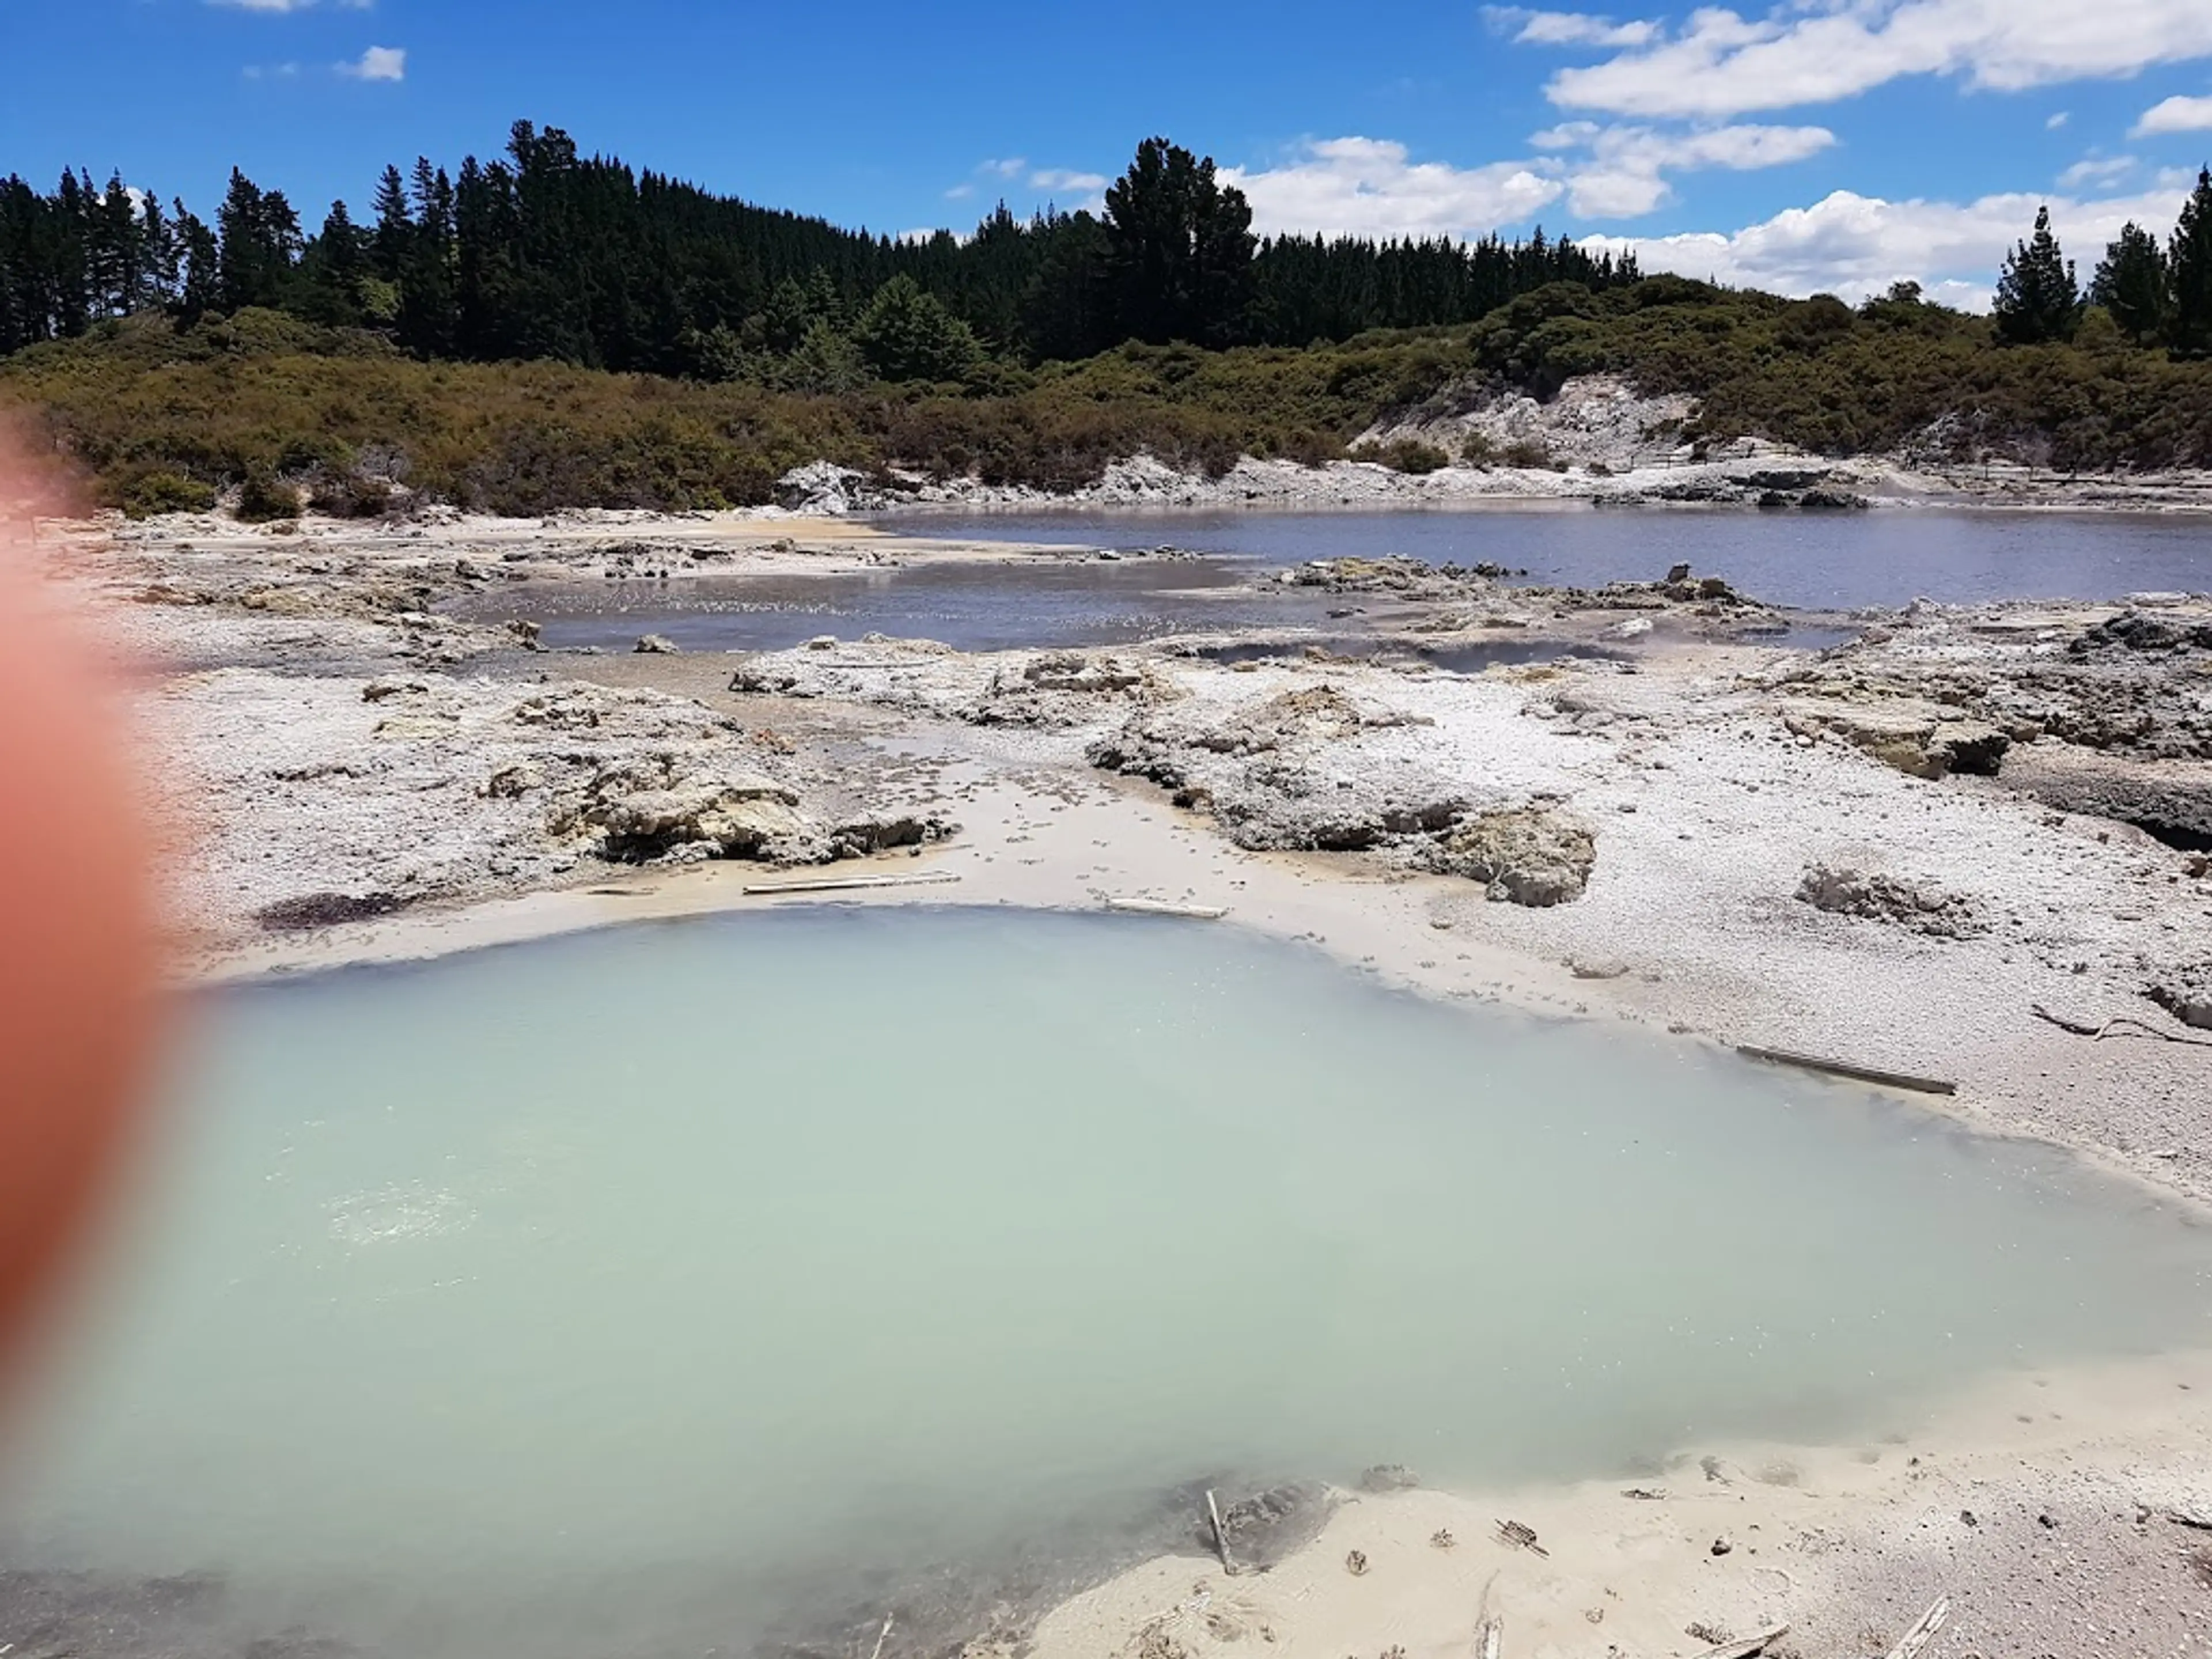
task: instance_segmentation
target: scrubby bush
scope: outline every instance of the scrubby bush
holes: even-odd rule
[[[392,510],[394,496],[392,487],[386,481],[349,471],[319,480],[309,492],[309,506],[313,511],[332,517],[345,519],[370,519],[386,515]]]
[[[1351,452],[1352,459],[1379,464],[1402,474],[1421,477],[1450,465],[1450,456],[1437,445],[1406,436],[1386,445],[1364,444]]]
[[[950,380],[877,380],[849,334],[817,319],[775,362],[775,384],[742,377],[713,385],[544,363],[432,364],[398,356],[376,336],[253,311],[191,329],[141,316],[0,361],[0,405],[26,406],[56,448],[91,473],[107,502],[141,513],[203,507],[243,480],[252,510],[288,517],[298,506],[283,479],[313,479],[318,511],[380,512],[379,480],[404,480],[416,498],[520,514],[593,504],[674,509],[765,503],[788,468],[821,458],[878,474],[891,465],[1054,490],[1094,483],[1109,461],[1139,452],[1218,476],[1248,453],[1320,464],[1375,427],[1462,414],[1501,385],[1547,396],[1571,374],[1614,372],[1646,393],[1692,393],[1700,411],[1672,438],[1703,453],[1749,434],[1834,455],[1911,448],[1931,456],[2017,455],[2076,469],[2212,464],[2212,362],[2179,362],[2129,343],[2094,313],[2076,342],[1999,349],[1988,322],[1899,293],[1854,310],[1831,298],[1795,301],[1668,276],[1601,293],[1559,283],[1517,299],[1470,328],[1363,334],[1340,345],[1214,350],[1137,344],[1030,371],[981,355]],[[1557,466],[1541,445],[1468,436],[1459,455],[1469,465]],[[1449,464],[1443,450],[1418,441],[1385,462],[1413,473]]]
[[[297,518],[300,511],[300,493],[297,487],[279,478],[272,469],[260,465],[248,468],[240,484],[235,514],[246,522],[264,522]]]
[[[112,480],[107,494],[111,502],[133,519],[171,513],[208,511],[216,504],[217,492],[214,486],[167,468],[157,468]]]

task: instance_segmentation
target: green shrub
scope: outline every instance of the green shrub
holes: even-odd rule
[[[384,516],[391,511],[393,501],[393,488],[385,480],[365,477],[351,471],[319,479],[309,492],[309,506],[313,511],[340,519],[368,519]]]
[[[1353,459],[1378,463],[1399,473],[1422,477],[1450,465],[1450,457],[1444,450],[1431,443],[1409,437],[1398,439],[1387,445],[1365,444],[1351,452]]]
[[[218,495],[214,486],[167,468],[155,468],[115,482],[108,491],[109,500],[131,518],[143,518],[167,513],[208,511],[215,507]]]
[[[272,470],[259,465],[247,469],[241,483],[236,510],[238,518],[249,523],[297,519],[300,510],[298,488],[282,481]]]
[[[205,506],[214,491],[246,479],[253,510],[287,517],[298,509],[279,478],[315,478],[317,510],[380,511],[376,488],[349,478],[403,478],[420,498],[525,515],[595,504],[672,509],[767,502],[784,471],[818,458],[878,473],[890,465],[1054,490],[1094,483],[1109,461],[1139,452],[1218,476],[1246,453],[1321,464],[1376,425],[1450,416],[1500,383],[1547,397],[1571,374],[1614,372],[1647,393],[1691,393],[1701,406],[1687,429],[1661,434],[1698,447],[1753,434],[1834,455],[1925,447],[1938,421],[1945,454],[2019,454],[2080,470],[2212,464],[2212,362],[2179,363],[2124,342],[2093,315],[2076,343],[1999,349],[1987,319],[1895,296],[1854,310],[1829,297],[1796,302],[1667,276],[1601,294],[1567,283],[1528,294],[1468,328],[1369,332],[1341,344],[1212,349],[1130,344],[1085,361],[1025,370],[978,355],[950,380],[875,381],[850,334],[823,323],[778,358],[732,338],[724,383],[604,373],[553,363],[424,363],[398,355],[379,336],[257,311],[185,330],[149,315],[19,351],[0,363],[0,416],[14,404],[115,504],[136,512]],[[961,364],[967,347],[923,308],[884,303],[873,343],[928,373]],[[1540,445],[1500,446],[1475,434],[1460,448],[1468,465],[1557,465]],[[1419,442],[1383,462],[1416,473],[1447,464],[1443,451]]]

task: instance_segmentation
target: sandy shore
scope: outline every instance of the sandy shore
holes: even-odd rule
[[[2212,957],[2212,880],[2185,841],[2212,745],[2202,605],[2159,610],[2178,645],[2111,631],[2115,606],[1918,609],[1862,646],[1816,658],[1757,643],[1759,607],[1698,589],[1547,597],[1425,571],[1340,570],[1379,640],[1549,640],[1557,659],[1463,675],[1389,649],[1354,660],[1300,653],[1228,665],[1173,641],[1103,651],[963,653],[897,641],[836,641],[781,653],[586,656],[532,651],[527,631],[450,616],[507,581],[867,570],[894,562],[1024,560],[1022,549],[894,540],[837,520],[629,518],[272,534],[208,520],[41,536],[58,577],[95,597],[139,673],[138,703],[190,831],[175,854],[176,908],[203,981],[424,957],[622,921],[811,902],[1095,907],[1119,898],[1204,908],[1430,994],[1656,1027],[1690,1040],[1802,1050],[1958,1084],[1940,1108],[1983,1129],[2061,1143],[2187,1203],[2212,1200],[2212,1052],[2182,1018]],[[1236,1642],[1359,1658],[1463,1652],[1485,1608],[1506,1620],[1507,1653],[1686,1653],[1789,1620],[1778,1652],[1883,1652],[1940,1590],[1957,1605],[1945,1652],[2179,1652],[2212,1608],[2190,1531],[2164,1516],[2212,1502],[2212,1372],[2185,1358],[1996,1384],[1892,1447],[1687,1449],[1662,1499],[1622,1498],[1622,1485],[1494,1494],[1367,1494],[1338,1510],[1320,1539],[1265,1576],[1227,1581],[1200,1559],[1164,1558],[1074,1600],[1035,1631],[1039,1653],[1186,1659]],[[746,890],[860,874],[933,879],[823,896]],[[1534,1526],[1549,1557],[1498,1543],[1503,1517]]]

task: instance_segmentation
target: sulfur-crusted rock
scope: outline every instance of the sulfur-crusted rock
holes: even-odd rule
[[[1480,813],[1435,843],[1430,864],[1440,872],[1462,876],[1486,884],[1490,898],[1544,908],[1576,899],[1584,892],[1596,859],[1595,836],[1588,827],[1567,813],[1550,807],[1528,806]]]

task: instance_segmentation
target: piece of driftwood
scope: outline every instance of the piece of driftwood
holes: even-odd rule
[[[1918,1621],[1889,1652],[1887,1659],[1914,1659],[1941,1630],[1948,1618],[1948,1596],[1939,1595]]]
[[[1139,898],[1107,897],[1103,902],[1103,908],[1112,911],[1201,920],[1218,920],[1227,914],[1226,908],[1182,904]]]
[[[1786,1050],[1740,1044],[1735,1052],[1745,1057],[1770,1063],[1791,1066],[1857,1080],[1928,1094],[1954,1096],[1958,1089],[1954,1082],[1858,1066],[1850,1062]]]
[[[1709,1648],[1697,1656],[1695,1659],[1753,1659],[1790,1632],[1790,1626],[1786,1622],[1748,1638]]]
[[[1477,1659],[1499,1659],[1502,1640],[1502,1618],[1493,1615],[1484,1619],[1479,1628],[1474,1650]]]
[[[1539,1543],[1534,1529],[1517,1521],[1501,1520],[1497,1522],[1498,1534],[1501,1540],[1511,1546],[1528,1549],[1547,1559],[1550,1552]]]
[[[1206,1497],[1214,1540],[1224,1575],[1228,1577],[1238,1576],[1238,1569],[1233,1561],[1223,1522],[1213,1490],[1207,1489]]]
[[[745,885],[742,890],[745,896],[770,896],[784,893],[810,893],[872,889],[958,882],[962,878],[956,872],[927,872],[907,874],[815,878],[774,884]]]
[[[876,1641],[871,1659],[881,1659],[884,1648],[893,1625],[893,1615],[887,1614]]]
[[[2032,1005],[2031,1012],[2038,1018],[2070,1033],[2100,1041],[2109,1036],[2129,1036],[2148,1037],[2183,1045],[2212,1047],[2212,1038],[2202,1038],[2164,1030],[2139,1018],[2120,1014],[2097,1024],[2064,1018],[2039,1004]]]

